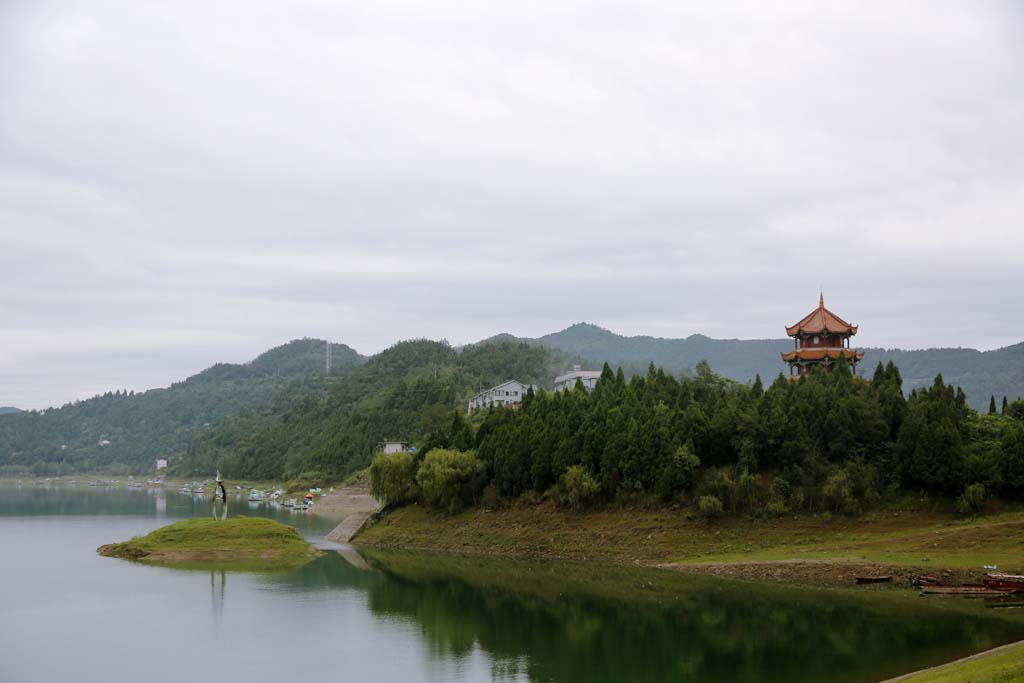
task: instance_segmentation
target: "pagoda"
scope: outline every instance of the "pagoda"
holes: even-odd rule
[[[865,357],[863,353],[850,348],[850,338],[857,333],[858,328],[841,319],[824,306],[823,292],[819,298],[819,306],[797,323],[786,328],[786,334],[794,339],[794,349],[787,353],[782,353],[782,359],[788,363],[791,377],[807,374],[816,366],[823,366],[828,372],[841,355],[844,355],[856,375],[856,364]]]

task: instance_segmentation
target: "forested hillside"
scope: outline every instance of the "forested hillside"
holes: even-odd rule
[[[20,412],[19,409],[12,407],[8,407],[0,407],[0,415],[15,413]]]
[[[673,374],[688,373],[703,359],[721,376],[749,384],[758,373],[769,383],[785,368],[778,353],[792,345],[790,340],[716,340],[698,335],[685,339],[629,338],[583,323],[538,339],[518,340],[507,335],[459,349],[426,340],[403,342],[367,360],[346,345],[333,345],[333,373],[324,377],[324,341],[303,339],[278,347],[245,364],[218,364],[171,387],[138,393],[116,391],[55,409],[0,414],[0,474],[51,474],[86,471],[149,472],[157,458],[168,458],[175,473],[205,475],[221,467],[235,477],[276,478],[310,474],[339,476],[366,465],[376,444],[386,437],[416,441],[479,390],[512,378],[550,388],[553,377],[578,362],[595,369],[605,362],[624,368],[626,377],[646,374],[650,362]],[[1024,392],[1024,344],[989,352],[960,349],[909,351],[867,349],[863,369],[891,361],[901,370],[904,393],[929,386],[940,372],[947,384],[962,387],[971,406],[986,412],[992,394],[1000,407],[1005,394],[1011,401]]]
[[[370,358],[365,364],[353,368],[329,382],[313,387],[295,385],[281,392],[274,403],[265,409],[223,419],[196,439],[180,469],[185,474],[212,472],[218,467],[229,476],[262,479],[306,477],[338,477],[367,466],[377,445],[384,439],[415,441],[442,422],[448,422],[452,408],[461,412],[473,393],[511,378],[549,386],[553,377],[577,359],[561,352],[511,341],[482,343],[457,350],[442,342],[421,340],[402,342]]]
[[[220,363],[169,387],[141,392],[113,391],[93,398],[41,411],[24,411],[0,416],[0,474],[54,474],[98,470],[110,472],[151,472],[156,458],[168,458],[173,462],[183,456],[195,435],[224,416],[268,409],[279,392],[290,385],[292,392],[323,381],[325,348],[322,340],[300,339],[273,349],[246,364]],[[332,348],[333,365],[339,373],[366,360],[346,345],[334,344]]]
[[[968,406],[963,392],[934,377],[931,387],[903,396],[901,372],[892,364],[876,366],[870,382],[854,377],[844,359],[830,374],[819,370],[797,381],[778,379],[765,390],[759,380],[747,386],[717,376],[703,363],[693,377],[677,378],[651,366],[648,373],[630,379],[606,366],[595,390],[528,394],[521,410],[491,409],[475,431],[456,414],[449,425],[428,435],[419,454],[378,454],[371,468],[371,483],[378,496],[392,505],[417,500],[454,511],[481,499],[494,506],[504,499],[551,497],[560,504],[577,507],[599,502],[686,503],[696,501],[701,512],[712,517],[728,509],[778,516],[795,509],[849,513],[864,508],[883,496],[922,490],[959,497],[957,504],[964,513],[980,510],[992,493],[1013,499],[1024,495],[1024,401],[1010,402],[1002,412],[978,413]]]
[[[717,373],[740,382],[750,382],[758,373],[765,379],[773,378],[786,369],[778,354],[792,348],[792,340],[787,338],[763,340],[713,339],[698,334],[682,339],[670,339],[645,336],[625,337],[588,323],[577,323],[563,331],[524,341],[566,351],[595,361],[624,366],[628,376],[651,362],[670,371],[692,370],[700,360],[707,360]],[[944,348],[905,351],[896,349],[865,348],[865,361],[861,367],[869,369],[876,363],[893,361],[903,373],[905,392],[929,386],[936,375],[942,373],[948,383],[963,388],[972,406],[979,410],[986,408],[993,394],[999,402],[1004,395],[1011,400],[1024,395],[1024,342],[1010,347],[984,352],[972,349]],[[512,338],[510,334],[498,338]]]

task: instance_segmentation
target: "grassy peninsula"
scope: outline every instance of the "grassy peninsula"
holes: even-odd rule
[[[226,520],[203,518],[182,520],[156,530],[145,536],[137,537],[125,542],[101,546],[97,551],[100,555],[121,558],[145,563],[186,568],[221,568],[256,571],[294,568],[302,565],[318,556],[320,552],[306,542],[294,528],[269,519],[240,516]]]

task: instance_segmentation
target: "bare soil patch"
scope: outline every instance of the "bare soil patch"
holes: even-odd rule
[[[375,498],[371,495],[367,484],[356,484],[337,489],[326,496],[317,498],[312,509],[315,514],[340,521],[354,512],[376,512],[380,509],[380,505]]]
[[[921,576],[933,576],[945,584],[953,586],[980,581],[980,574],[973,570],[927,567],[897,566],[852,559],[819,560],[738,561],[732,562],[664,563],[655,566],[676,571],[697,573],[724,578],[822,586],[855,586],[857,576],[892,576],[892,582],[859,586],[863,590],[881,590],[913,587],[916,579]]]

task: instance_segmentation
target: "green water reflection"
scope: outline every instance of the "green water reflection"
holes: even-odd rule
[[[354,680],[391,681],[455,681],[518,680],[573,682],[674,681],[709,683],[869,683],[1024,638],[1024,610],[987,610],[980,602],[921,598],[908,591],[825,591],[736,583],[657,570],[568,562],[515,561],[348,548],[333,551],[294,571],[271,574],[173,570],[97,557],[96,546],[147,532],[177,518],[209,515],[209,500],[160,491],[28,486],[0,489],[0,536],[6,556],[0,567],[2,598],[0,680],[72,680],[85,672],[103,671],[108,680],[176,681],[199,670],[210,677],[284,681],[302,671]],[[285,520],[321,546],[332,522],[241,501],[235,509]]]
[[[360,569],[335,553],[320,559],[280,580],[296,591],[347,587],[367,591],[369,611],[381,618],[400,619],[415,623],[432,655],[444,659],[468,657],[478,646],[493,659],[493,677],[542,681],[867,682],[921,668],[1024,637],[1024,625],[1017,615],[987,611],[977,603],[930,602],[912,595],[788,589],[714,580],[661,571],[558,562],[511,561],[363,550],[365,561],[373,570]]]

